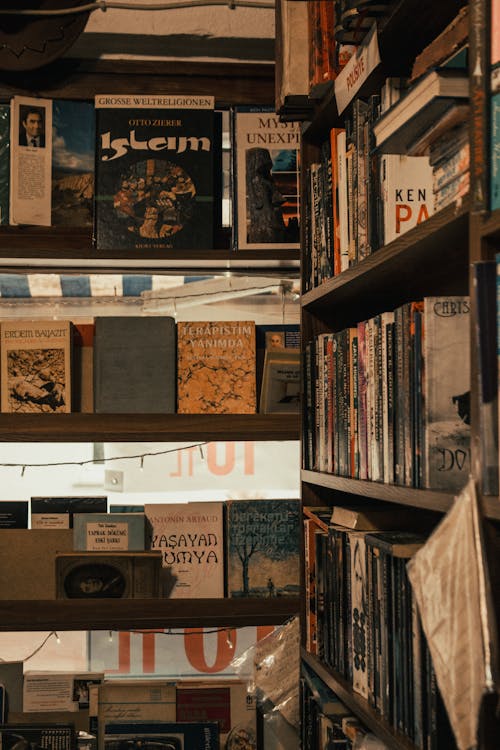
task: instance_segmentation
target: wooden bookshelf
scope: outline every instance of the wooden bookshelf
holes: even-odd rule
[[[350,684],[342,677],[328,668],[314,656],[302,649],[302,658],[318,675],[336,694],[342,703],[354,713],[364,725],[377,735],[391,750],[417,750],[416,745],[403,735],[392,728],[389,723],[379,716],[364,698],[355,692]]]
[[[417,299],[425,295],[443,293],[443,287],[448,294],[467,294],[468,252],[467,240],[469,215],[466,202],[457,210],[454,205],[445,208],[389,244],[381,248],[357,264],[302,295],[301,305],[307,313],[321,317],[335,315],[336,327],[340,328],[352,324],[355,320],[362,320],[387,309],[394,308],[411,298]],[[356,298],[356,306],[346,304]]]
[[[353,494],[358,496],[417,508],[445,513],[452,507],[455,495],[449,493],[432,490],[420,489],[349,478],[341,477],[335,475],[306,470],[302,470],[301,479],[305,483],[343,493]],[[484,496],[481,501],[484,514],[490,519],[500,520],[500,498],[492,496]]]
[[[263,600],[259,598],[189,599],[147,599],[129,600],[121,599],[85,600],[0,600],[0,631],[7,632],[23,631],[70,630],[132,630],[170,627],[175,628],[243,627],[255,625],[277,625],[298,614],[300,606],[300,597],[283,597]]]
[[[490,5],[486,0],[450,0],[437,4],[431,0],[397,0],[389,17],[379,20],[377,27],[381,64],[374,69],[355,96],[364,98],[379,93],[379,85],[386,76],[409,76],[415,58],[468,4],[470,29],[469,60],[471,90],[470,147],[470,194],[436,213],[427,220],[336,276],[326,279],[310,290],[308,277],[302,279],[301,334],[304,347],[321,333],[335,333],[414,300],[435,296],[471,295],[471,383],[470,388],[471,472],[479,486],[481,482],[481,443],[479,413],[477,331],[477,312],[473,295],[472,262],[494,258],[500,247],[500,210],[489,212],[486,179],[489,136],[488,74],[478,75],[477,70],[489,70],[489,46],[487,21]],[[393,504],[395,517],[409,515],[409,509],[418,509],[420,518],[432,517],[436,521],[454,505],[455,493],[405,487],[335,475],[303,468],[301,472],[302,505],[325,506],[340,504],[363,506]],[[397,731],[354,691],[351,684],[321,660],[303,651],[302,658],[354,714],[391,749],[417,750],[410,738]],[[352,117],[352,101],[340,115],[335,100],[335,83],[321,98],[314,101],[314,112],[302,126],[302,172],[303,198],[308,184],[307,170],[310,164],[324,161],[323,145],[329,140],[331,127],[345,127],[345,117]],[[483,750],[492,750],[498,746],[498,716],[493,709],[480,719],[479,746]],[[479,495],[485,529],[497,528],[500,517],[500,497]],[[308,246],[305,227],[303,232],[301,265],[304,273],[309,273]],[[486,575],[495,576],[498,565],[498,549],[492,551]],[[316,195],[309,204],[314,228]],[[329,657],[332,663],[339,657],[334,648]],[[303,611],[304,637],[306,629],[306,601]],[[327,619],[325,626],[330,637],[331,623]],[[329,583],[322,593],[328,598]],[[325,230],[327,238],[330,227],[327,221]],[[309,443],[304,458],[309,459]],[[345,408],[340,398],[337,407]],[[498,600],[498,584],[494,594]],[[343,367],[346,361],[338,357]]]

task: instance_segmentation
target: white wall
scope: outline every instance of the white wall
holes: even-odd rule
[[[237,7],[232,10],[227,6],[211,6],[152,11],[128,10],[110,8],[104,12],[99,10],[92,13],[83,33],[68,53],[72,57],[126,58],[208,60],[273,61],[274,19],[274,9]],[[161,0],[150,0],[149,4],[166,4]],[[131,4],[141,5],[141,0],[132,0]],[[269,4],[270,0],[262,0],[263,3]]]

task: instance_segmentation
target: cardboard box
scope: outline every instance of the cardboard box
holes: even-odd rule
[[[73,532],[69,529],[2,529],[0,533],[0,587],[0,599],[15,600],[50,600],[56,598],[55,563],[56,554],[73,551]]]

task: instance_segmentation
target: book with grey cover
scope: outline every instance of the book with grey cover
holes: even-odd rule
[[[448,297],[429,297],[424,299],[423,345],[424,375],[423,381],[424,413],[424,468],[425,486],[430,489],[450,491],[458,491],[467,483],[470,467],[470,308],[469,297],[452,296]]]
[[[95,322],[94,365],[94,412],[99,413],[174,413],[176,402],[176,332],[174,318],[166,316],[150,317],[112,317],[97,318]]]

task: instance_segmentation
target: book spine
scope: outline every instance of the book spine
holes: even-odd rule
[[[339,233],[340,237],[339,248],[339,272],[341,272],[349,267],[349,224],[348,201],[348,184],[346,154],[346,134],[345,130],[340,130],[337,137],[338,188],[339,210]]]
[[[353,690],[368,700],[368,660],[367,647],[369,626],[366,594],[367,586],[366,549],[364,534],[360,533],[350,533],[351,569],[350,573],[351,583],[351,612],[352,634],[352,650]]]
[[[367,365],[366,336],[367,321],[363,321],[357,324],[358,338],[358,429],[359,451],[359,479],[368,479],[368,433],[367,424],[368,420],[367,415],[367,388],[366,371]]]
[[[367,145],[365,139],[365,128],[368,106],[362,99],[357,99],[354,104],[356,115],[355,119],[356,127],[356,132],[357,180],[357,254],[358,260],[362,260],[368,256],[367,221]]]
[[[332,196],[331,200],[333,215],[333,276],[338,275],[341,271],[341,238],[340,215],[339,158],[339,150],[338,139],[339,135],[342,131],[338,128],[332,128],[330,132],[330,150],[331,164],[332,186]]]
[[[481,458],[482,492],[489,495],[498,495],[499,488],[498,473],[499,469],[498,452],[498,374],[496,355],[496,265],[494,260],[473,263],[473,288],[476,310],[475,335],[478,358],[478,379]]]
[[[322,182],[321,191],[323,199],[321,201],[323,213],[324,239],[324,250],[325,259],[322,272],[321,281],[325,281],[334,275],[334,237],[335,239],[333,192],[332,154],[331,152],[330,139],[324,141],[321,148],[322,170]]]
[[[395,349],[395,451],[395,484],[404,486],[405,466],[405,453],[404,416],[403,399],[404,395],[403,370],[403,361],[404,357],[403,346],[403,307],[398,307],[395,312],[395,335],[394,339]]]
[[[486,17],[486,3],[482,0],[469,0],[469,68],[472,72],[470,80],[470,92],[471,114],[470,120],[471,134],[471,169],[472,175],[471,198],[471,211],[478,211],[484,210],[488,204],[488,185],[489,181],[488,170],[487,138],[488,128],[488,108],[490,44],[489,35],[490,26]]]
[[[490,205],[490,210],[494,211],[500,208],[500,92],[496,92],[491,96],[490,109]]]
[[[355,478],[359,478],[359,448],[358,425],[358,340],[356,328],[349,328],[350,357],[349,368],[350,392],[350,465],[349,476]]]
[[[339,372],[339,340],[338,333],[334,333],[332,337],[333,353],[332,382],[333,429],[333,473],[339,476],[341,459],[340,456],[340,432],[341,428],[340,419],[340,397],[339,392],[341,389],[341,384]]]

